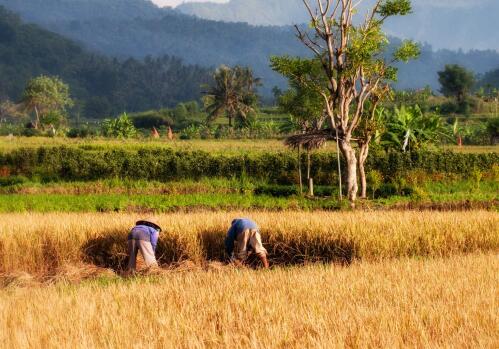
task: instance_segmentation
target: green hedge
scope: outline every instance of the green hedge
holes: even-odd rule
[[[230,155],[216,155],[201,151],[176,151],[169,149],[111,150],[94,150],[62,146],[58,147],[22,148],[8,153],[0,154],[0,167],[6,168],[10,174],[45,181],[56,181],[91,180],[117,178],[166,181],[188,179],[198,179],[204,177],[240,177],[262,180],[270,184],[291,184],[297,182],[297,158],[292,152]],[[481,154],[467,154],[448,152],[428,152],[394,153],[372,153],[368,160],[367,168],[379,170],[387,181],[407,171],[420,169],[428,173],[452,173],[465,176],[475,169],[485,172],[490,171],[494,164],[499,164],[499,155],[495,153]],[[312,175],[317,185],[331,185],[336,183],[336,154],[317,153],[312,155]]]

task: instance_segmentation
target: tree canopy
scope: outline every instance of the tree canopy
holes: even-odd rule
[[[474,73],[461,66],[453,64],[454,65],[446,65],[443,71],[438,72],[439,80],[441,87],[441,91],[445,96],[450,97],[455,97],[460,104],[465,102],[466,98],[468,94],[473,88],[475,84],[475,78]]]
[[[324,100],[315,85],[303,83],[305,80],[314,81],[316,84],[325,86],[327,82],[322,73],[320,62],[315,59],[308,59],[288,57],[287,56],[281,57],[271,57],[271,67],[276,71],[282,74],[288,79],[290,88],[281,95],[278,100],[281,110],[292,115],[295,124],[300,131],[309,131],[321,129],[325,120],[325,115]]]
[[[69,93],[69,86],[56,77],[51,77],[42,75],[29,81],[23,94],[22,103],[26,109],[26,110],[35,112],[36,116],[35,128],[37,128],[41,125],[45,124],[44,119],[46,117],[51,113],[62,115],[66,113],[67,108],[71,107],[73,103]]]

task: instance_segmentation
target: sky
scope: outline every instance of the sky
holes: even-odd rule
[[[230,1],[228,0],[151,0],[151,1],[159,6],[169,6],[174,7],[184,2],[216,2],[221,3]]]
[[[471,7],[478,4],[483,4],[493,0],[414,0],[412,4],[427,5],[434,7]],[[174,7],[184,2],[212,2],[221,3],[228,2],[231,0],[150,0],[159,6],[169,6]]]

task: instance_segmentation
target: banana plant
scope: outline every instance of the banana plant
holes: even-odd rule
[[[405,152],[411,149],[416,149],[426,144],[435,142],[439,136],[444,135],[441,120],[438,115],[430,114],[424,114],[419,107],[416,105],[412,107],[401,106],[400,108],[396,108],[392,114],[387,125],[387,131],[384,138],[384,145],[393,146]]]

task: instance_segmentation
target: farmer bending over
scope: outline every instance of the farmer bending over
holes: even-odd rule
[[[260,232],[256,223],[249,219],[243,218],[233,220],[225,241],[225,245],[226,251],[232,261],[237,265],[243,264],[247,259],[249,255],[253,252],[259,257],[262,262],[264,267],[268,269],[269,265],[267,258],[267,252],[262,244]]]
[[[143,220],[136,222],[136,226],[131,230],[128,236],[128,252],[129,256],[128,271],[135,271],[136,267],[136,260],[139,249],[147,267],[154,267],[158,265],[155,255],[155,252],[161,228],[154,220],[150,219],[151,220]]]

